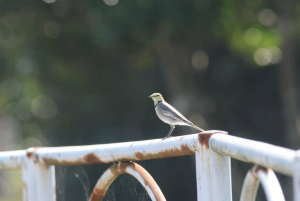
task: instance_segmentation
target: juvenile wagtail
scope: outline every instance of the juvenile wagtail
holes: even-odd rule
[[[173,107],[164,100],[163,96],[159,93],[154,93],[148,97],[153,98],[155,110],[158,117],[164,122],[170,125],[170,130],[167,136],[163,138],[163,140],[171,136],[172,133],[175,127],[175,125],[180,125],[189,126],[194,128],[202,132],[204,131],[204,130],[196,126],[191,122],[187,119],[179,112]]]

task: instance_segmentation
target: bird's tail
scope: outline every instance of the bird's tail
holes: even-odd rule
[[[192,127],[202,132],[206,130],[204,130],[202,129],[193,124],[191,124],[191,128]]]

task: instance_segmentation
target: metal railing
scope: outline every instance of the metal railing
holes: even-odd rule
[[[228,201],[232,200],[230,157],[242,161],[256,164],[248,173],[245,179],[240,199],[242,201],[254,201],[255,199],[259,182],[261,182],[265,193],[268,200],[285,200],[280,185],[273,171],[289,176],[293,177],[293,183],[294,201],[300,201],[300,151],[296,151],[264,143],[228,135],[222,131],[206,131],[201,133],[169,138],[165,140],[159,139],[142,141],[83,146],[58,147],[50,148],[45,147],[37,148],[30,148],[26,150],[14,151],[0,152],[0,170],[22,169],[23,189],[23,201],[56,201],[55,166],[94,164],[118,162],[109,168],[101,177],[96,185],[92,194],[90,200],[102,200],[109,186],[117,176],[124,173],[128,173],[137,178],[139,182],[143,185],[152,200],[165,200],[164,196],[150,174],[140,166],[132,161],[137,161],[180,156],[187,155],[195,155],[196,164],[197,200],[214,201]]]

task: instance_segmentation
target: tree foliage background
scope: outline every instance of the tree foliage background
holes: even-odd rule
[[[147,96],[154,92],[161,92],[166,100],[197,125],[206,129],[226,130],[233,135],[266,142],[299,150],[300,131],[298,71],[300,34],[300,2],[295,0],[247,0],[243,1],[229,0],[165,0],[161,1],[153,0],[85,0],[30,0],[28,1],[0,1],[0,151],[26,148],[34,146],[65,146],[110,143],[151,139],[164,137],[170,128],[158,119],[153,108],[153,102]],[[196,200],[194,160],[193,156],[141,162],[157,181],[168,200]],[[77,167],[57,168],[58,200],[86,200],[98,178],[109,165],[97,165]],[[107,200],[148,200],[147,195],[135,180],[125,176],[117,180],[110,189]],[[20,173],[2,174],[0,176],[0,200],[20,200],[21,194]],[[238,199],[245,173],[252,166],[232,160],[233,193],[234,201]],[[287,201],[291,199],[292,193],[290,188],[291,182],[288,178],[278,175],[282,183]],[[177,127],[172,135],[181,135],[197,132],[191,128]],[[258,200],[265,198],[260,194]]]

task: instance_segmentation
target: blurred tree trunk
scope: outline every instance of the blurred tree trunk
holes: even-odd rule
[[[295,10],[294,6],[296,2],[292,0],[283,1],[277,1],[278,9],[279,13],[282,18],[282,22],[280,24],[280,29],[283,40],[282,53],[283,51],[283,59],[280,64],[278,73],[279,73],[280,96],[281,96],[284,117],[285,133],[285,137],[286,145],[291,148],[295,149],[299,149],[300,145],[300,139],[299,130],[297,128],[297,119],[299,119],[298,91],[297,86],[297,75],[295,62],[295,58],[294,51],[295,53],[294,43],[293,32],[292,28],[294,23],[293,22],[293,18],[292,16]]]
[[[169,96],[173,99],[175,106],[184,113],[196,108],[190,108],[191,106],[195,106],[197,101],[199,103],[199,90],[197,84],[196,84],[193,76],[194,72],[191,66],[191,53],[189,49],[183,46],[177,45],[178,46],[167,47],[161,55],[161,65],[163,70],[163,74],[166,88]]]
[[[167,94],[165,95],[170,98],[166,100],[196,125],[204,129],[208,129],[207,121],[205,118],[205,110],[202,108],[209,108],[210,106],[205,105],[203,101],[205,96],[202,92],[201,84],[198,83],[205,82],[205,80],[200,78],[204,77],[200,72],[196,72],[192,67],[191,61],[193,50],[190,49],[183,45],[174,45],[172,46],[167,46],[163,50],[158,50],[158,55],[160,55],[160,64],[162,68],[166,90]],[[190,131],[195,133],[195,130]]]

